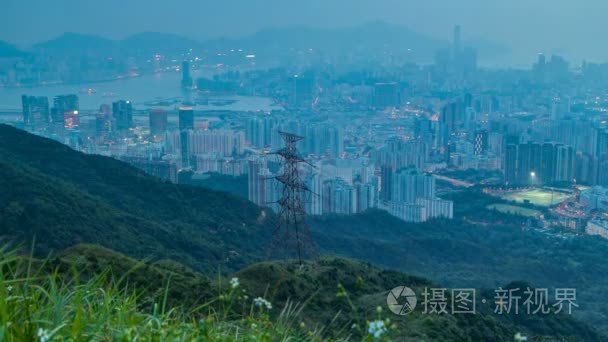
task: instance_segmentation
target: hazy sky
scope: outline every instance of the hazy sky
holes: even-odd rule
[[[537,52],[560,52],[571,58],[608,61],[608,46],[604,37],[608,32],[608,0],[365,0],[136,0],[1,0],[0,5],[0,38],[22,45],[54,37],[66,31],[97,34],[112,38],[120,38],[140,31],[153,31],[179,33],[195,39],[223,36],[236,36],[252,33],[262,28],[295,25],[305,25],[317,27],[337,27],[353,25],[373,20],[382,20],[407,26],[416,31],[449,40],[454,23],[462,24],[464,37],[479,37],[505,45],[520,55],[533,55]]]

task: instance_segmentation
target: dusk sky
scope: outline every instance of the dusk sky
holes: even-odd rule
[[[23,46],[60,35],[64,32],[90,33],[112,38],[120,38],[142,31],[151,31],[176,33],[200,40],[222,36],[239,36],[249,34],[263,28],[302,25],[314,27],[340,27],[354,25],[374,20],[381,20],[406,26],[416,31],[449,40],[453,24],[462,24],[464,38],[480,38],[507,46],[517,55],[532,55],[539,51],[561,53],[575,60],[585,59],[608,62],[608,49],[603,38],[608,29],[608,22],[604,17],[608,10],[608,2],[604,0],[573,1],[569,0],[518,0],[504,1],[482,0],[308,0],[304,1],[286,0],[263,0],[255,1],[233,0],[212,1],[204,0],[115,0],[95,1],[61,0],[4,0],[0,14],[0,38]]]

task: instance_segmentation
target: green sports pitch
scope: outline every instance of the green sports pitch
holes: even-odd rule
[[[558,191],[552,191],[548,189],[542,189],[538,188],[536,189],[524,190],[520,190],[507,193],[502,196],[505,200],[514,201],[520,203],[528,202],[534,205],[547,207],[558,204],[566,200],[570,195],[570,194]]]

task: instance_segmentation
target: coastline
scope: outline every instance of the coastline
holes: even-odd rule
[[[154,73],[140,73],[140,74],[114,78],[101,79],[97,80],[91,80],[76,82],[65,82],[61,81],[40,83],[23,85],[0,85],[0,89],[28,89],[52,87],[63,86],[72,86],[94,84],[107,83],[131,79],[138,78],[143,76],[154,75]],[[168,73],[167,71],[159,73]]]

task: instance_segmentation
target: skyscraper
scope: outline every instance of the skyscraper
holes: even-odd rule
[[[543,53],[539,53],[537,58],[537,62],[533,65],[533,72],[535,81],[539,83],[543,83],[545,81],[546,75],[547,64],[546,63],[546,57]]]
[[[555,180],[563,182],[570,182],[574,180],[575,151],[572,146],[558,145],[556,151],[556,163]]]
[[[53,107],[51,111],[51,120],[54,127],[60,129],[72,127],[77,126],[79,105],[79,101],[77,95],[72,94],[68,95],[60,95],[55,97],[53,101]]]
[[[598,130],[597,137],[597,144],[595,154],[598,158],[607,158],[608,156],[608,131],[604,130]]]
[[[63,115],[63,111],[70,111],[79,109],[79,100],[77,95],[73,94],[67,95],[59,95],[55,97],[53,101],[53,107],[61,110],[60,120],[57,121],[62,121]]]
[[[456,60],[458,59],[461,51],[461,26],[457,24],[454,28],[453,37],[453,59]]]
[[[435,179],[433,176],[420,173],[415,169],[402,169],[393,175],[392,197],[392,201],[411,203],[415,203],[417,198],[435,198]]]
[[[119,131],[124,131],[128,130],[133,127],[133,120],[132,105],[130,101],[126,100],[120,100],[112,104],[112,109],[113,117],[116,122],[116,129]]]
[[[555,145],[551,143],[545,143],[542,145],[541,160],[541,166],[539,171],[539,176],[541,180],[544,184],[548,184],[554,181],[555,175]]]
[[[387,208],[390,214],[399,218],[404,221],[409,222],[413,222],[417,223],[424,222],[428,219],[425,206],[413,203],[397,202],[390,202],[388,208]]]
[[[310,200],[305,202],[306,212],[310,215],[322,215],[323,213],[322,202],[324,193],[323,192],[323,178],[321,174],[313,171],[306,179],[306,183],[310,189],[312,193]]]
[[[462,123],[462,108],[463,110],[462,103],[455,101],[451,101],[443,106],[442,110],[440,114],[440,122],[447,127],[447,134],[449,135],[453,133],[458,126],[459,123]]]
[[[392,199],[393,177],[394,171],[393,167],[387,165],[381,166],[381,175],[380,188],[379,199],[382,201],[389,201]]]
[[[295,107],[304,108],[310,108],[312,104],[313,98],[313,93],[314,81],[312,78],[297,76],[291,78],[290,104]]]
[[[182,168],[186,168],[190,166],[190,131],[194,129],[194,112],[192,107],[180,107],[178,114],[179,122],[178,124],[180,132],[180,144],[181,158]]]
[[[72,111],[68,111],[64,112],[64,127],[67,129],[74,129],[79,127],[80,125],[80,119],[79,112],[78,110],[74,110]]]
[[[182,74],[181,87],[186,89],[191,88],[193,84],[193,80],[191,76],[190,69],[190,62],[188,61],[183,61],[182,64]]]
[[[507,144],[505,153],[504,170],[505,183],[509,184],[513,184],[517,183],[517,162],[518,158],[517,154],[518,152],[517,145],[513,144]]]
[[[517,180],[518,184],[538,184],[538,179],[537,177],[541,169],[541,159],[542,149],[540,144],[528,143],[526,144],[521,144],[517,146]]]
[[[190,130],[194,129],[194,111],[192,107],[180,107],[178,111],[179,123],[178,123],[180,132],[181,131],[186,130]]]
[[[439,218],[441,217],[451,219],[453,218],[453,202],[448,200],[444,200],[436,198],[416,198],[416,204],[425,207],[426,211],[427,218]]]
[[[598,184],[605,187],[608,187],[608,160],[603,160],[599,162],[598,169]]]
[[[488,134],[487,130],[480,130],[475,133],[474,147],[474,151],[475,155],[479,155],[483,154],[487,151],[488,147]]]
[[[155,136],[161,136],[166,132],[167,128],[167,112],[162,109],[151,109],[149,112],[149,119],[150,135],[154,137]]]
[[[263,206],[267,204],[267,179],[270,178],[267,171],[266,164],[263,159],[253,159],[248,161],[248,199],[252,202],[259,205]]]
[[[355,185],[357,204],[356,211],[357,213],[362,212],[368,209],[376,206],[376,189],[373,184],[357,182]]]
[[[275,119],[269,116],[265,116],[261,118],[259,117],[254,117],[250,119],[246,122],[245,132],[247,141],[252,145],[256,147],[261,148],[271,146],[273,136],[273,132],[275,135],[278,131],[275,127],[277,123]]]
[[[22,95],[22,106],[23,120],[25,125],[31,127],[36,127],[37,125],[49,123],[50,119],[48,98],[45,96],[39,96],[41,97]]]
[[[330,127],[328,131],[329,137],[328,142],[329,140],[329,150],[331,158],[340,158],[344,149],[344,130],[340,127]]]
[[[529,172],[530,178],[528,184],[537,185],[539,184],[541,180],[539,176],[542,166],[542,146],[537,143],[532,143],[530,149],[531,149],[530,158],[530,168]]]
[[[580,151],[576,153],[575,160],[575,166],[574,177],[576,181],[580,183],[592,185],[596,185],[598,181],[598,161],[595,157]]]
[[[107,135],[111,132],[112,128],[112,117],[110,105],[104,104],[99,107],[100,108],[96,115],[96,133],[98,137],[103,137]]]

